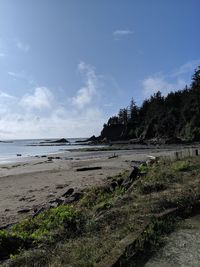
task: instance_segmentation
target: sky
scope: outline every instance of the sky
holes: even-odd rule
[[[159,90],[164,95],[171,91],[183,89],[185,85],[191,83],[191,77],[196,67],[200,65],[200,37],[199,32],[200,18],[199,14],[200,6],[200,0],[52,0],[0,0],[0,139],[76,137],[88,137],[94,134],[99,135],[103,125],[109,117],[118,113],[119,109],[128,106],[132,97],[139,107],[143,100]]]

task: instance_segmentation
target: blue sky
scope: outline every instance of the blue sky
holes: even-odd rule
[[[30,0],[0,0],[0,139],[62,137],[86,137],[94,134],[98,135],[108,117],[118,112],[119,108],[128,106],[132,96],[138,105],[147,97],[159,90],[165,95],[170,91],[180,89],[190,82],[194,68],[200,65],[200,52],[199,48],[200,38],[199,32],[200,18],[199,14],[200,6],[200,0],[58,0],[42,0],[38,1]]]

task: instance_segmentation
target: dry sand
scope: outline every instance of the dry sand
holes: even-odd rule
[[[157,156],[170,153],[177,148],[168,150],[164,149],[138,149],[132,150],[108,151],[84,152],[73,151],[69,155],[69,152],[64,152],[58,155],[61,159],[54,159],[50,161],[46,158],[33,158],[25,159],[21,162],[9,164],[0,165],[0,227],[16,222],[23,217],[33,214],[34,209],[41,207],[53,199],[59,197],[71,187],[79,189],[100,185],[106,183],[107,177],[115,175],[124,170],[130,170],[135,163],[141,162],[147,160],[149,154]],[[103,169],[80,172],[75,170],[80,167],[93,167],[95,166],[99,166]],[[19,213],[20,210],[29,208],[31,212],[25,213]],[[118,156],[114,158],[109,159],[114,153]]]

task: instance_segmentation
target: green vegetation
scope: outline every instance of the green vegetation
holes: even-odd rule
[[[111,191],[109,187],[104,187],[100,188],[93,188],[86,191],[84,196],[83,197],[80,202],[80,206],[89,208],[90,210],[94,210],[98,211],[108,209],[112,207],[115,200],[118,196],[123,195],[126,191],[123,187],[119,187],[112,191]]]
[[[104,140],[123,140],[136,138],[140,141],[155,138],[158,140],[161,139],[168,143],[176,143],[182,141],[200,141],[200,66],[195,72],[192,78],[192,83],[188,88],[187,86],[182,90],[170,93],[164,98],[159,91],[148,99],[144,101],[140,108],[136,105],[133,99],[128,107],[120,110],[117,116],[111,117],[104,126],[99,139]]]
[[[82,231],[84,224],[84,219],[83,215],[72,207],[63,205],[56,208],[53,208],[40,214],[36,217],[32,219],[28,218],[10,228],[9,230],[0,230],[0,258],[6,258],[10,255],[16,254],[17,253],[24,249],[30,248],[38,245],[45,244],[49,245],[54,243],[60,239],[60,241],[63,237],[67,238],[72,237],[78,233]]]
[[[107,182],[108,184],[102,187],[87,189],[80,200],[73,205],[62,205],[56,208],[50,209],[32,219],[28,218],[17,224],[9,229],[0,231],[0,256],[3,260],[10,258],[7,266],[47,266],[51,267],[56,266],[95,266],[99,263],[105,262],[104,266],[109,266],[107,262],[107,257],[114,254],[115,247],[119,244],[126,244],[126,241],[119,242],[129,236],[134,241],[130,249],[128,249],[121,259],[121,263],[128,263],[131,257],[131,251],[135,250],[135,256],[132,260],[131,266],[141,266],[136,264],[144,251],[148,255],[162,244],[164,235],[172,231],[176,226],[180,216],[183,217],[194,212],[200,198],[200,156],[183,160],[178,160],[174,162],[163,160],[150,166],[141,165],[140,169],[143,173],[126,191],[122,184],[129,174],[124,172],[114,177],[108,177]],[[161,214],[170,214],[171,209],[177,211],[167,216]],[[117,186],[112,187],[111,184],[118,182]]]
[[[12,227],[11,231],[15,234],[24,239],[31,238],[35,242],[39,242],[48,240],[48,243],[52,238],[63,237],[63,233],[67,237],[75,234],[79,231],[82,226],[84,219],[82,215],[76,210],[73,207],[61,205],[60,207],[50,209],[40,214],[36,217],[31,220],[27,219],[18,224]]]
[[[180,172],[184,171],[188,171],[191,170],[192,167],[189,161],[177,161],[179,162],[175,162],[175,164],[173,164],[172,168],[176,171],[182,171]]]

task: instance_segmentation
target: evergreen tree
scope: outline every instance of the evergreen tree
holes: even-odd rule
[[[118,115],[110,118],[104,127],[108,133],[111,126],[113,130],[113,135],[117,130],[118,138],[132,138],[139,137],[144,139],[148,139],[156,137],[163,138],[180,138],[193,141],[200,140],[200,66],[195,71],[192,80],[191,86],[175,92],[171,92],[164,98],[159,91],[143,102],[141,107],[137,107],[135,102],[132,97],[128,108],[120,109]],[[112,125],[118,125],[117,127],[113,128]]]

